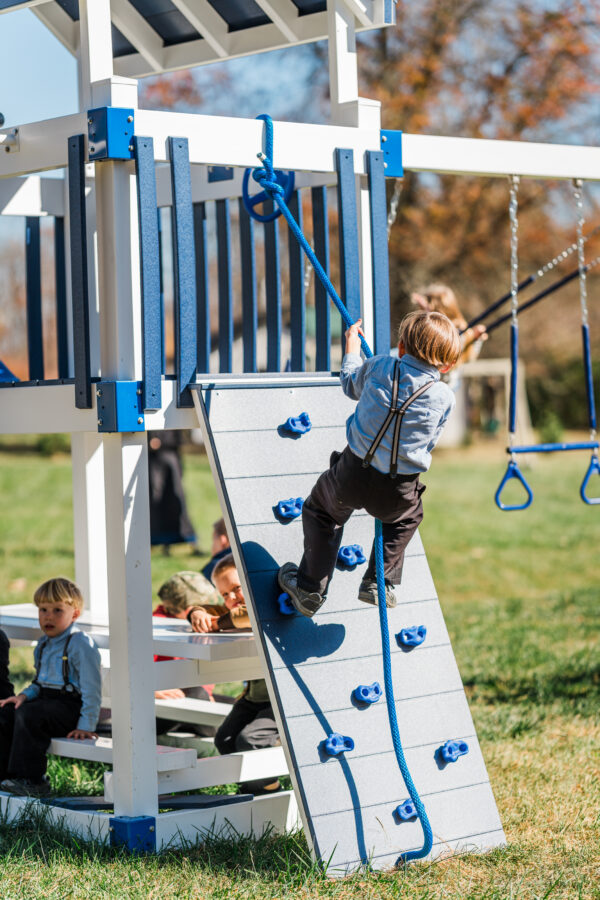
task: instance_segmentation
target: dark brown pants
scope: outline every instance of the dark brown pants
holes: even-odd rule
[[[364,468],[361,461],[347,446],[342,453],[334,452],[331,457],[330,468],[320,476],[303,506],[304,554],[298,571],[298,585],[305,590],[325,594],[334,571],[345,524],[354,510],[363,509],[383,523],[384,578],[392,584],[400,584],[406,547],[423,518],[421,495],[425,488],[419,481],[419,475],[391,477],[378,471],[371,466]],[[372,580],[376,579],[374,547],[364,577]]]

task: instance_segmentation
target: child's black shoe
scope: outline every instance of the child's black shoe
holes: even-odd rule
[[[366,603],[378,606],[379,602],[378,597],[377,580],[363,579],[359,588],[358,599]],[[392,584],[386,582],[385,586],[386,604],[387,608],[393,608],[397,606],[397,600],[394,593]]]
[[[22,778],[5,779],[0,784],[0,790],[6,791],[19,796],[33,796],[37,797],[46,796],[51,793],[51,786],[46,776],[41,779],[37,780]]]
[[[309,592],[299,587],[297,583],[298,568],[295,564],[288,562],[281,567],[278,574],[278,582],[281,589],[287,593],[294,608],[303,615],[307,617],[313,617],[327,599],[317,592]]]

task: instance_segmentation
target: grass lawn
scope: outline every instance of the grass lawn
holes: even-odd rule
[[[338,883],[326,879],[311,864],[302,835],[256,840],[216,838],[203,847],[134,859],[48,831],[37,821],[16,827],[0,824],[0,874],[3,898],[290,898],[473,898],[600,898],[600,678],[599,567],[600,509],[583,505],[577,493],[588,459],[578,453],[540,457],[526,474],[535,492],[534,506],[522,513],[500,513],[492,498],[505,466],[501,449],[475,447],[459,452],[438,452],[428,478],[422,534],[475,720],[508,841],[507,847],[485,856],[454,858],[432,865],[414,864],[405,872],[357,875]],[[53,574],[73,575],[69,457],[42,458],[29,452],[1,452],[0,593],[3,602],[27,602],[38,583]],[[186,483],[191,511],[203,547],[209,548],[210,524],[220,513],[205,459],[186,457]],[[52,759],[50,772],[56,791],[97,794],[99,769]],[[204,562],[182,546],[170,559],[153,550],[153,589],[178,568],[196,569]],[[14,670],[24,679],[31,667],[31,651],[14,651]]]

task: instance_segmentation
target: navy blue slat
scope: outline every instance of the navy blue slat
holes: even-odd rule
[[[196,303],[195,256],[190,164],[187,139],[169,137],[173,211],[173,249],[175,316],[175,366],[177,385],[177,406],[187,406],[193,404],[189,392],[184,396],[187,386],[196,379],[196,338],[197,332]]]
[[[387,208],[383,152],[379,151],[368,151],[367,156],[371,234],[374,329],[374,354],[388,354],[391,345],[390,328],[390,296],[387,227]]]
[[[330,348],[331,342],[330,319],[330,299],[322,283],[313,273],[315,300],[316,371],[330,371]],[[314,252],[325,271],[329,276],[329,236],[327,212],[327,190],[325,186],[311,188],[314,243]]]
[[[305,298],[303,260],[303,252],[298,242],[290,232],[288,236],[290,280],[290,299],[291,371],[305,371]],[[292,215],[302,230],[302,209],[299,191],[294,191],[288,205]]]
[[[219,372],[228,373],[232,372],[233,356],[233,307],[231,265],[231,244],[229,202],[226,198],[216,202],[217,240],[218,290],[219,324]]]
[[[280,267],[279,236],[278,220],[264,224],[266,307],[267,335],[267,371],[280,371],[281,365],[281,290]],[[273,203],[270,201],[264,205],[264,214],[270,214],[273,210]]]
[[[353,151],[349,149],[336,149],[336,167],[338,174],[338,182],[337,186],[341,283],[341,297],[353,321],[360,317],[360,295],[359,250],[356,195],[356,185],[353,161]],[[342,332],[342,343],[345,337]]]
[[[143,371],[142,398],[144,409],[158,409],[161,405],[162,342],[161,295],[160,276],[160,252],[158,224],[156,186],[153,141],[150,137],[135,136],[133,140],[135,153],[137,184],[141,282]]]
[[[85,196],[85,167],[84,152],[85,142],[84,135],[76,135],[68,139],[68,166],[71,268],[73,319],[73,344],[75,395],[75,404],[77,408],[92,408],[92,393],[90,363],[87,251]]]
[[[26,295],[29,380],[43,380],[44,374],[43,330],[42,321],[40,224],[38,217],[26,217],[25,223],[26,243]]]
[[[64,224],[64,217],[55,217],[54,222],[55,285],[56,309],[57,366],[59,379],[65,379],[69,377],[68,339],[67,306],[66,277],[65,237]]]
[[[247,214],[242,197],[238,201],[240,236],[242,287],[242,319],[243,341],[243,372],[257,372],[256,338],[258,326],[255,253],[254,246],[254,220]]]
[[[165,375],[166,369],[165,344],[165,314],[164,291],[164,276],[163,253],[163,234],[161,209],[157,208],[157,222],[159,249],[159,273],[160,295],[160,310],[161,332],[161,373]]]
[[[210,369],[211,334],[210,327],[209,284],[208,250],[207,243],[207,224],[205,203],[194,203],[194,226],[197,296],[197,370],[201,373],[208,373]]]

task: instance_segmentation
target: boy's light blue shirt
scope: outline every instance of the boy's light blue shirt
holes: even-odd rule
[[[454,395],[447,385],[440,381],[440,373],[436,368],[406,353],[400,360],[401,367],[398,400],[398,406],[427,381],[436,382],[409,406],[403,419],[398,450],[398,474],[411,475],[427,471],[431,463],[431,453],[455,404]],[[344,355],[340,375],[341,384],[345,394],[358,402],[355,412],[348,418],[346,426],[348,445],[356,456],[364,458],[386,417],[391,404],[396,357],[379,355],[364,361],[359,354],[352,353]],[[372,466],[387,475],[390,470],[393,425],[392,421],[373,458]]]
[[[31,684],[22,691],[29,701],[40,696],[40,686],[54,689],[62,688],[64,684],[62,658],[67,638],[73,634],[67,650],[68,662],[68,681],[81,694],[82,704],[77,729],[93,732],[96,727],[100,711],[102,694],[101,681],[101,662],[99,650],[91,638],[72,624],[62,634],[51,638],[44,636],[38,641],[34,651],[34,659],[37,670],[41,658],[41,665],[37,678],[38,684]]]

